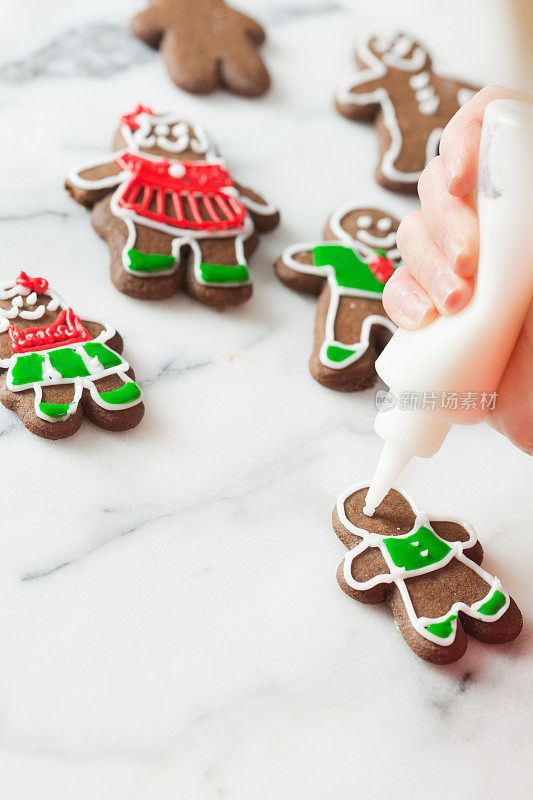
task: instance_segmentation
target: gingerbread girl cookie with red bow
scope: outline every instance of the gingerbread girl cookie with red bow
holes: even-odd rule
[[[366,604],[386,603],[392,613],[397,627],[407,643],[417,655],[428,661],[439,664],[452,663],[463,655],[467,646],[467,634],[485,643],[504,644],[516,639],[522,628],[522,618],[519,608],[503,587],[498,579],[482,568],[483,550],[471,525],[464,520],[438,516],[421,511],[407,494],[396,489],[391,490],[370,518],[363,513],[368,484],[360,484],[350,488],[341,495],[333,512],[333,526],[337,535],[349,550],[339,567],[337,576],[340,587],[352,598]]]
[[[372,386],[376,379],[375,360],[395,330],[395,326],[386,314],[381,301],[384,285],[401,260],[396,245],[396,237],[399,221],[382,210],[372,208],[356,207],[351,204],[337,209],[331,216],[324,233],[325,241],[300,243],[287,247],[275,265],[275,271],[282,282],[296,291],[319,295],[316,317],[314,346],[309,363],[312,376],[325,387],[341,391],[358,391]]]
[[[139,106],[131,113],[123,116],[114,139],[114,152],[109,159],[78,166],[71,171],[66,182],[66,189],[76,201],[92,209],[92,224],[99,235],[108,242],[111,254],[111,278],[116,287],[125,294],[142,299],[158,299],[167,297],[182,289],[200,302],[220,308],[238,305],[250,297],[252,289],[247,259],[258,245],[258,234],[273,229],[279,222],[279,212],[253,191],[235,182],[216,151],[211,139],[202,127],[189,124],[174,114],[155,114],[149,107]]]
[[[150,0],[149,7],[135,16],[131,24],[133,33],[148,45],[159,49],[164,60],[170,77],[178,87],[193,93],[209,93],[220,85],[235,93],[246,96],[262,95],[270,86],[270,77],[256,49],[265,39],[264,30],[254,19],[230,7],[222,0]]]
[[[144,413],[142,394],[129,363],[121,356],[122,338],[109,323],[81,319],[49,286],[47,280],[21,272],[17,279],[0,285],[0,401],[8,408],[14,410],[29,431],[49,439],[62,439],[78,431],[84,415],[99,427],[114,431],[122,431],[135,427],[141,420]]]
[[[477,92],[478,88],[467,83],[442,76],[434,70],[431,56],[423,46],[406,33],[378,33],[361,36],[354,55],[360,71],[341,85],[336,94],[336,107],[341,114],[354,121],[373,121],[378,135],[380,161],[376,171],[376,179],[384,187],[394,191],[414,193],[421,173],[427,163],[437,154],[442,131],[459,108]]]

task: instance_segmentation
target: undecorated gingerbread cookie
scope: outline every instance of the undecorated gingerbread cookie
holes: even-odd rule
[[[204,304],[221,308],[238,305],[250,297],[252,290],[247,258],[258,246],[258,234],[273,229],[279,222],[279,212],[253,191],[236,183],[218,155],[210,138],[202,127],[190,124],[174,114],[155,114],[149,107],[139,106],[131,113],[123,116],[114,139],[114,152],[109,159],[78,166],[71,171],[66,182],[66,189],[76,201],[92,209],[92,224],[99,235],[108,243],[111,254],[111,278],[116,287],[125,294],[142,299],[161,299],[182,290]]]
[[[17,279],[0,285],[0,400],[8,408],[14,410],[29,431],[49,439],[62,439],[78,431],[84,415],[99,427],[114,431],[121,431],[135,427],[141,420],[144,413],[142,394],[129,363],[121,356],[122,338],[108,323],[83,320],[50,288],[46,279],[30,277],[22,271]]]
[[[316,317],[314,347],[309,364],[311,373],[315,379],[328,388],[344,391],[362,390],[374,384],[376,377],[374,362],[396,328],[384,310],[381,300],[384,285],[400,261],[399,253],[396,247],[396,234],[399,224],[398,220],[382,210],[348,205],[338,209],[331,217],[324,231],[325,241],[300,243],[289,246],[275,264],[276,274],[285,284],[297,291],[319,295]]]
[[[147,44],[160,50],[170,77],[180,88],[193,93],[209,93],[220,85],[239,95],[252,96],[262,95],[270,86],[270,77],[256,49],[265,39],[264,30],[254,19],[230,7],[222,0],[150,0],[149,7],[135,16],[131,24],[133,33]]]
[[[368,604],[386,603],[393,615],[397,626],[407,643],[417,655],[428,661],[440,664],[451,663],[463,655],[467,646],[467,634],[485,643],[503,644],[515,640],[522,628],[522,616],[515,602],[504,589],[499,580],[481,567],[483,552],[472,526],[467,521],[423,513],[405,493],[392,489],[371,518],[363,513],[368,484],[352,486],[341,495],[333,512],[333,526],[336,533],[349,550],[338,570],[338,585],[352,598]]]
[[[378,135],[380,161],[376,171],[376,179],[385,188],[402,192],[416,192],[418,179],[426,164],[437,154],[442,131],[457,110],[479,90],[476,86],[442,76],[433,69],[431,56],[423,46],[406,33],[371,33],[361,37],[354,55],[360,71],[341,85],[336,94],[336,106],[339,112],[350,119],[358,121],[373,121]]]

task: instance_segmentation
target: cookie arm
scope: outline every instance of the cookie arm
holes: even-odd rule
[[[253,190],[238,183],[234,183],[238,193],[238,198],[243,205],[247,208],[254,222],[256,230],[260,233],[269,231],[275,228],[279,223],[280,218],[279,211]]]
[[[483,549],[473,529],[467,524],[463,524],[462,522],[436,519],[430,521],[430,525],[441,538],[449,542],[460,542],[464,543],[463,553],[477,564],[481,564],[483,556]]]
[[[79,203],[87,207],[91,207],[100,199],[112,191],[121,181],[123,174],[121,167],[112,159],[102,162],[98,160],[74,167],[70,172],[65,182],[65,187],[68,193]]]
[[[387,80],[388,70],[384,64],[376,59],[372,66],[363,68],[355,75],[346,80],[338,87],[335,98],[335,104],[338,111],[345,116],[354,120],[372,120],[375,116],[383,101],[388,98]]]
[[[130,26],[132,33],[146,44],[154,48],[158,47],[164,32],[164,28],[159,10],[155,6],[151,6],[135,15],[131,21]]]
[[[313,260],[313,250],[317,243],[312,242],[289,245],[274,264],[274,269],[278,278],[286,285],[295,291],[318,295],[324,286],[326,275],[324,268],[316,267]]]
[[[255,45],[259,45],[263,43],[266,37],[264,29],[256,20],[241,12],[231,8],[231,14],[235,20],[239,23],[242,28]]]
[[[361,602],[374,604],[383,602],[393,580],[382,554],[379,548],[370,546],[368,542],[362,541],[354,549],[347,553],[338,570],[337,578],[340,586],[348,595]]]
[[[121,335],[112,327],[107,324],[90,320],[86,320],[82,319],[82,323],[91,336],[93,340],[97,339],[105,344],[116,352],[121,353],[123,349],[123,341]]]

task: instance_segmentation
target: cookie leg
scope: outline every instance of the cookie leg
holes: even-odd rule
[[[144,408],[141,391],[135,381],[132,369],[125,373],[121,372],[114,373],[93,382],[85,380],[82,401],[83,408],[87,418],[99,427],[114,431],[128,430],[137,426],[140,422],[144,414]]]
[[[417,631],[413,626],[399,590],[396,586],[392,586],[388,595],[387,603],[394,617],[395,623],[406,642],[416,655],[425,660],[437,664],[445,664],[452,663],[462,657],[467,647],[467,637],[461,619],[455,619],[453,623],[455,630],[455,636],[450,644],[442,645],[428,639]]]
[[[140,299],[161,299],[170,296],[179,290],[182,282],[183,266],[186,256],[183,246],[183,241],[171,235],[137,223],[127,217],[113,213],[112,198],[105,198],[94,206],[92,214],[92,224],[96,231],[109,245],[111,256],[111,275],[114,285],[125,294]]]
[[[221,308],[238,305],[248,300],[252,292],[252,287],[247,264],[247,258],[258,244],[257,234],[253,233],[245,240],[243,236],[195,240],[191,241],[192,253],[186,270],[185,287],[186,292],[204,304]]]
[[[5,376],[0,379],[0,400],[8,408],[16,413],[24,425],[33,433],[47,439],[62,439],[74,434],[79,428],[82,422],[83,412],[79,402],[82,389],[75,384],[66,384],[54,386],[40,386],[20,392],[10,392],[6,385]]]
[[[512,641],[520,634],[523,625],[523,621],[521,613],[514,600],[511,597],[509,606],[505,612],[500,618],[493,621],[488,621],[475,619],[465,614],[460,614],[463,626],[467,633],[480,641],[490,644],[503,644]]]
[[[314,349],[310,359],[310,371],[314,378],[324,386],[340,391],[356,391],[363,390],[373,385],[376,379],[374,363],[384,344],[392,334],[392,325],[386,317],[381,302],[377,300],[358,297],[343,293],[342,288],[329,278],[318,300],[316,317]]]

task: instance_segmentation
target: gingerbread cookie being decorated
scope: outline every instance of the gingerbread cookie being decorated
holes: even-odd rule
[[[236,183],[217,154],[213,143],[203,128],[191,125],[173,114],[155,114],[147,107],[139,106],[135,111],[122,117],[114,141],[115,152],[105,162],[95,162],[74,168],[67,178],[66,188],[76,201],[92,209],[92,223],[98,234],[107,241],[111,252],[111,277],[116,287],[125,294],[142,299],[161,299],[183,290],[202,303],[221,308],[240,304],[250,297],[252,289],[247,259],[258,245],[258,234],[273,229],[279,222],[279,213],[254,192]]]
[[[407,643],[417,655],[428,661],[440,664],[451,663],[463,655],[467,646],[467,634],[485,643],[504,644],[516,638],[522,629],[522,616],[515,602],[502,586],[499,580],[482,568],[483,550],[471,525],[463,520],[437,516],[421,511],[407,494],[393,488],[370,518],[363,513],[368,484],[352,486],[341,495],[333,512],[333,526],[337,535],[349,550],[338,570],[338,585],[352,598],[368,604],[386,603],[392,613],[397,626]]]
[[[442,131],[459,108],[477,92],[478,88],[465,82],[444,77],[434,70],[431,57],[425,47],[404,32],[368,34],[360,38],[355,51],[359,72],[344,82],[336,92],[336,107],[341,114],[355,121],[374,121],[379,143],[380,161],[376,170],[376,179],[384,187],[395,191],[415,193],[420,175],[426,164],[437,154]]]
[[[0,285],[0,400],[6,407],[15,411],[28,429],[35,434],[50,439],[64,438],[78,431],[84,414],[95,424],[108,430],[121,431],[135,427],[141,421],[144,411],[141,392],[128,362],[121,356],[122,338],[109,323],[83,320],[50,288],[46,279],[21,272],[17,279]]]
[[[275,270],[281,281],[296,291],[319,295],[316,315],[314,347],[309,362],[310,372],[316,380],[328,388],[343,391],[363,390],[373,385],[376,379],[375,360],[396,328],[383,309],[381,298],[385,284],[401,260],[396,245],[396,237],[399,221],[382,210],[347,205],[334,212],[325,228],[324,241],[299,243],[288,247],[275,264]]]

